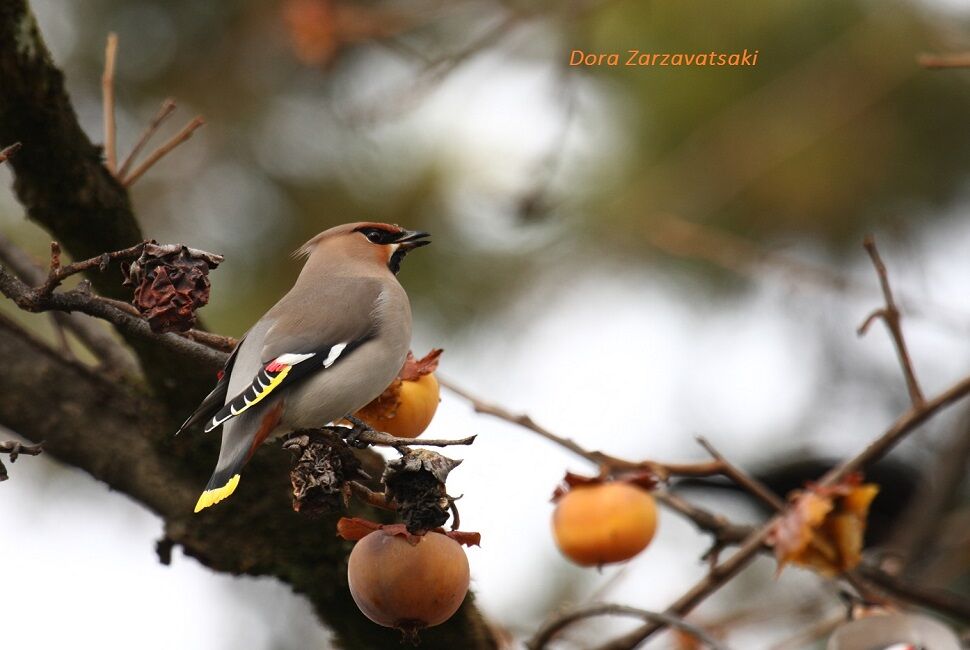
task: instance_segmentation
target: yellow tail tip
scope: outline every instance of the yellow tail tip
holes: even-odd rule
[[[204,491],[200,497],[193,512],[197,513],[204,509],[217,503],[231,495],[237,487],[240,479],[240,475],[236,474],[222,487],[215,488]]]

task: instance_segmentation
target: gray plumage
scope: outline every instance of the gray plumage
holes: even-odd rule
[[[293,288],[247,332],[227,366],[226,376],[182,429],[207,418],[211,429],[223,421],[222,444],[216,469],[195,511],[221,500],[234,490],[240,470],[260,442],[297,429],[323,426],[355,412],[380,395],[392,383],[407,357],[411,336],[411,311],[407,296],[392,270],[408,250],[429,242],[418,239],[426,233],[413,233],[385,224],[348,224],[321,233],[301,249],[309,257]],[[283,370],[273,370],[278,359]]]

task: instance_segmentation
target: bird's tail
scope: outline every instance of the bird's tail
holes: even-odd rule
[[[206,508],[217,503],[231,495],[238,485],[241,476],[240,472],[247,459],[244,453],[238,460],[223,468],[217,468],[211,477],[205,489],[199,498],[193,512],[197,513]]]
[[[194,510],[196,513],[223,500],[232,494],[238,485],[242,468],[252,455],[254,439],[258,433],[259,418],[247,413],[224,424],[219,457],[216,467],[204,491],[199,498]]]
[[[230,496],[238,486],[242,469],[257,449],[280,422],[284,402],[280,401],[269,408],[249,411],[223,424],[222,440],[219,458],[216,468],[195,507],[196,513]]]

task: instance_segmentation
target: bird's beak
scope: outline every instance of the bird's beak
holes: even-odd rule
[[[422,231],[410,231],[404,230],[395,241],[398,246],[398,250],[409,251],[422,246],[428,245],[432,242],[425,238],[430,237],[430,233]]]

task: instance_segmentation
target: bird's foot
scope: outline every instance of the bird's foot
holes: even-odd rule
[[[379,433],[363,421],[353,415],[349,415],[345,418],[352,424],[347,430],[343,437],[347,444],[353,447],[362,449],[368,447],[370,443],[361,439],[362,435],[368,433]]]

